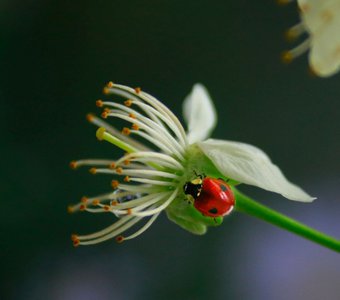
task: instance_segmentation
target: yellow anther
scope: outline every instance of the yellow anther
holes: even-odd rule
[[[71,236],[71,240],[74,241],[78,240],[78,235],[76,234],[72,234]]]
[[[78,247],[80,243],[81,242],[77,239],[78,240],[73,240],[73,245],[74,247]]]
[[[104,205],[104,207],[103,207],[105,211],[109,211],[110,210],[110,206],[108,205]]]
[[[98,199],[94,199],[96,200],[93,200],[92,205],[96,206],[100,204],[100,201]]]
[[[130,113],[129,116],[131,118],[136,119],[136,115],[132,113]]]
[[[110,91],[108,87],[105,86],[103,89],[103,94],[107,95],[107,93],[108,95]]]
[[[115,180],[112,180],[111,185],[113,189],[114,189],[118,188],[119,184],[119,181]]]
[[[130,107],[132,104],[132,100],[128,99],[129,100],[124,101],[124,105],[128,107]]]
[[[77,162],[75,161],[71,161],[69,165],[71,169],[76,169],[77,167]]]
[[[114,162],[110,164],[109,167],[111,169],[115,169],[116,165]]]
[[[67,212],[71,214],[72,213],[74,213],[74,207],[70,205],[67,207]]]
[[[139,130],[139,126],[136,124],[132,124],[131,128],[134,130],[138,131]]]
[[[87,203],[88,199],[86,196],[83,196],[80,201],[83,203]]]
[[[293,58],[293,57],[290,51],[285,51],[281,54],[281,58],[282,62],[287,63],[287,64],[292,62]]]
[[[127,214],[130,215],[132,214],[132,209],[130,208],[127,209]]]
[[[119,168],[116,168],[116,173],[121,174],[122,174],[123,170],[121,167],[117,167]]]
[[[124,238],[121,234],[119,237],[118,235],[115,239],[117,243],[122,243],[124,240]]]
[[[108,112],[107,111],[103,111],[101,115],[102,118],[106,119],[108,116]]]
[[[114,84],[112,81],[109,81],[106,86],[106,87],[111,88],[115,85]]]
[[[82,204],[81,206],[80,204],[79,210],[82,211],[86,210],[86,205]]]
[[[117,201],[113,200],[112,200],[110,204],[111,206],[115,206],[119,203]]]
[[[125,127],[124,127],[122,131],[122,134],[126,135],[130,135],[131,131],[129,128]]]
[[[98,107],[102,107],[103,105],[103,101],[99,99],[99,100],[96,101],[96,106]]]
[[[124,160],[124,165],[129,165],[130,164],[130,160],[129,159],[125,159],[127,160]]]
[[[94,119],[94,115],[89,113],[89,114],[86,115],[86,118],[88,122],[92,122]]]
[[[91,168],[90,167],[89,172],[94,175],[95,173],[96,175],[97,169],[95,168]]]
[[[129,176],[125,176],[123,180],[125,181],[123,182],[130,182],[130,177]]]
[[[135,91],[138,95],[141,91],[141,88],[140,87],[136,87],[135,90]]]

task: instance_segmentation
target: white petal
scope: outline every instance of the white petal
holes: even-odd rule
[[[218,170],[225,176],[239,182],[259,187],[266,190],[278,193],[291,200],[306,202],[310,202],[316,199],[306,194],[302,189],[288,181],[277,166],[273,164],[267,155],[263,151],[256,147],[251,145],[238,142],[228,141],[209,139],[209,140],[197,143],[197,144],[203,152],[213,163]]]
[[[310,63],[313,69],[317,74],[317,75],[326,77],[334,74],[339,71],[340,67],[340,8],[339,10],[338,17],[329,22],[323,29],[319,34],[314,35],[312,44],[312,48],[310,54]]]
[[[183,103],[183,114],[184,118],[188,125],[188,134],[187,134],[189,143],[191,144],[198,141],[201,141],[207,138],[215,127],[217,120],[216,112],[212,101],[206,88],[201,84],[194,84],[192,91],[185,99]]]

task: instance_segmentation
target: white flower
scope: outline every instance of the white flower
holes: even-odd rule
[[[327,77],[333,75],[339,71],[340,67],[340,0],[297,0],[298,4],[300,8],[301,22],[288,30],[287,35],[291,38],[295,38],[306,32],[308,33],[309,37],[297,47],[283,54],[283,59],[289,61],[302,54],[310,48],[309,60],[312,71],[317,75],[323,77]]]
[[[97,166],[90,169],[91,174],[106,174],[110,176],[122,176],[124,181],[112,180],[113,192],[90,198],[83,197],[80,203],[69,208],[70,213],[78,210],[96,213],[111,213],[119,219],[110,226],[98,232],[87,235],[72,235],[74,245],[86,245],[98,243],[115,237],[118,242],[134,238],[146,230],[164,209],[169,218],[182,227],[196,234],[203,234],[208,226],[221,225],[222,217],[214,218],[202,215],[187,198],[183,190],[185,183],[200,174],[227,180],[231,183],[245,183],[278,193],[291,200],[309,202],[313,199],[298,187],[287,181],[280,170],[273,164],[265,153],[256,147],[243,143],[210,139],[206,140],[216,124],[216,113],[207,91],[202,85],[196,83],[191,93],[184,101],[184,116],[188,124],[188,133],[186,133],[177,117],[163,104],[152,96],[138,88],[134,89],[121,85],[110,83],[104,89],[105,94],[112,94],[125,98],[124,105],[114,102],[98,100],[97,106],[104,107],[103,118],[118,118],[132,124],[131,128],[125,127],[121,132],[102,120],[92,115],[88,116],[89,121],[100,127],[97,131],[97,138],[111,143],[127,153],[117,160],[105,159],[90,159],[71,162],[71,167],[76,168],[80,166]],[[134,233],[123,237],[122,233],[147,217],[150,219]]]

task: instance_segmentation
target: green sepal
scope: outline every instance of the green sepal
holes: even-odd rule
[[[167,215],[169,219],[184,229],[194,234],[201,235],[205,234],[207,230],[207,226],[217,226],[221,225],[223,221],[223,217],[211,217],[202,215],[191,203],[185,200],[185,197],[179,197],[173,201],[173,202],[166,210]]]
[[[187,167],[188,170],[193,170],[193,172],[192,176],[194,177],[195,175],[194,170],[197,174],[201,174],[210,177],[218,179],[218,178],[222,179],[228,183],[229,185],[234,186],[239,184],[239,182],[225,176],[218,170],[214,164],[202,151],[196,144],[194,144],[189,147],[187,151],[188,155],[187,160],[188,160]]]

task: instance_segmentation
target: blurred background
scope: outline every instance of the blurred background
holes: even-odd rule
[[[90,247],[73,248],[69,237],[72,232],[89,233],[110,225],[113,220],[111,216],[66,213],[67,204],[78,202],[82,195],[94,195],[110,190],[110,178],[103,176],[92,177],[84,168],[73,172],[68,166],[70,160],[91,157],[116,158],[116,149],[95,139],[95,127],[85,121],[86,112],[98,112],[94,101],[102,96],[102,87],[109,80],[132,86],[140,86],[167,104],[177,115],[181,116],[181,102],[197,81],[207,86],[217,106],[219,121],[213,137],[251,143],[265,150],[290,179],[319,199],[312,204],[295,203],[261,190],[246,187],[242,189],[259,201],[315,228],[340,238],[340,159],[340,74],[324,80],[310,75],[306,54],[289,65],[283,65],[279,59],[281,51],[294,47],[283,39],[283,32],[300,20],[295,2],[282,8],[273,1],[176,1],[131,1],[2,0],[0,4],[0,77],[0,124],[1,142],[0,195],[1,199],[0,220],[0,299],[247,299],[340,299],[340,262],[338,254],[256,219],[236,213],[226,219],[221,227],[211,228],[205,236],[193,236],[169,221],[163,214],[147,232],[134,240],[118,245],[114,240]]]

